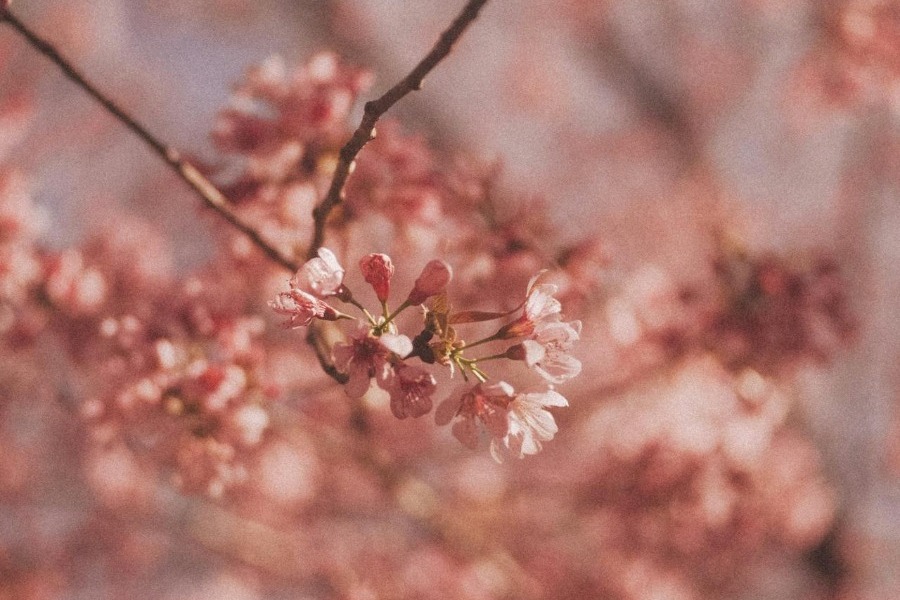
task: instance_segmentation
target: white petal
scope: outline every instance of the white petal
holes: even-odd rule
[[[413,349],[412,341],[407,336],[388,333],[384,333],[379,339],[382,346],[401,357],[404,357],[411,353]]]

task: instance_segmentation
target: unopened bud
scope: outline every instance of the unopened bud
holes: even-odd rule
[[[415,305],[422,304],[427,298],[442,293],[452,278],[452,271],[450,266],[445,262],[441,260],[432,260],[424,267],[422,272],[415,282],[414,287],[406,301],[409,305]]]
[[[360,260],[359,265],[366,282],[372,286],[379,300],[383,303],[387,301],[390,290],[390,281],[395,269],[389,256],[382,254],[373,253],[365,256]]]

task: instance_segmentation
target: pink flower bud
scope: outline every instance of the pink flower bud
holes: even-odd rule
[[[383,303],[387,301],[390,289],[390,280],[395,270],[390,257],[384,254],[373,253],[365,256],[360,260],[359,265],[366,282],[372,286],[379,300]]]
[[[445,262],[441,260],[432,260],[426,265],[418,278],[415,282],[414,287],[406,301],[410,305],[422,304],[428,298],[442,292],[446,287],[452,278],[452,271],[450,266]]]

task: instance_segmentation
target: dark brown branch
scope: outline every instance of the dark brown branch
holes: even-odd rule
[[[266,241],[250,224],[246,222],[233,210],[225,196],[195,167],[184,159],[178,151],[159,140],[134,118],[90,82],[70,63],[61,55],[53,45],[36,34],[10,12],[0,8],[0,20],[8,24],[27,40],[29,44],[59,67],[67,78],[77,85],[93,98],[109,113],[121,122],[140,139],[171,168],[184,182],[188,184],[207,206],[216,212],[232,226],[244,234],[274,262],[291,271],[296,271],[299,266],[295,260],[287,256]]]
[[[456,42],[475,19],[488,0],[470,0],[451,24],[440,36],[437,42],[424,58],[414,67],[410,73],[377,99],[366,103],[364,107],[364,113],[360,124],[350,139],[341,149],[338,164],[326,196],[313,212],[314,224],[313,238],[307,253],[308,260],[315,257],[324,240],[326,224],[331,211],[343,201],[343,188],[350,173],[355,159],[364,146],[375,136],[375,126],[380,117],[401,99],[411,92],[420,89],[425,76],[439,64],[450,52]]]
[[[338,371],[331,361],[330,354],[330,349],[331,345],[326,338],[326,332],[321,330],[319,324],[314,322],[309,325],[307,334],[306,341],[314,350],[320,366],[325,373],[337,382],[344,385],[349,379],[347,375]],[[324,325],[321,327],[329,327],[329,325]]]

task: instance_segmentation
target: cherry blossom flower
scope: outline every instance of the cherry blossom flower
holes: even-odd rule
[[[507,416],[508,408],[515,396],[514,387],[503,381],[491,384],[480,383],[471,388],[449,398],[440,405],[435,414],[436,425],[447,425],[455,416],[459,419],[452,426],[452,434],[463,444],[472,449],[478,448],[480,439],[478,421],[483,425],[493,439],[502,439],[508,433],[508,421]]]
[[[393,356],[404,357],[412,351],[412,341],[406,336],[393,333],[384,333],[378,337],[373,336],[368,328],[363,327],[350,339],[349,343],[335,345],[333,352],[335,366],[350,377],[344,389],[348,396],[356,398],[366,394],[373,376],[380,387],[387,388],[388,379],[391,373],[391,360]]]
[[[538,453],[542,448],[542,442],[551,441],[558,429],[551,413],[546,410],[547,407],[568,407],[568,401],[554,390],[550,389],[544,392],[529,393],[517,395],[508,405],[508,431],[502,440],[494,439],[491,444],[491,454],[497,462],[502,462],[501,444],[520,458]]]
[[[538,279],[544,273],[540,273],[531,279],[528,286],[521,316],[511,323],[502,328],[498,336],[504,338],[512,338],[532,335],[539,324],[559,321],[562,307],[560,302],[554,296],[558,290],[558,286],[554,284],[537,284]]]
[[[293,286],[289,291],[279,293],[274,300],[269,302],[269,306],[278,314],[288,317],[288,320],[283,324],[287,328],[296,328],[309,325],[315,318],[326,320],[336,320],[340,314],[333,308],[318,298]]]
[[[414,283],[414,287],[406,301],[407,304],[412,305],[422,304],[425,300],[442,292],[446,287],[452,278],[452,269],[447,263],[441,260],[433,260],[426,264],[421,273]]]
[[[581,321],[563,322],[551,322],[538,323],[531,338],[523,341],[506,352],[508,357],[523,360],[541,376],[549,382],[557,384],[570,380],[581,372],[581,362],[569,353],[580,337]]]
[[[390,280],[393,275],[395,269],[390,257],[384,254],[373,253],[365,256],[360,260],[359,265],[364,277],[365,281],[371,285],[375,291],[379,301],[383,303],[387,301],[390,289]]]
[[[323,247],[318,250],[318,257],[309,260],[302,266],[291,280],[291,286],[309,293],[318,298],[323,299],[330,296],[340,295],[345,271],[333,253],[328,249]]]
[[[390,405],[393,413],[399,420],[408,417],[418,417],[428,413],[432,407],[432,395],[437,386],[434,376],[424,369],[404,364],[401,364],[394,369],[394,375],[388,379],[387,388],[390,395]]]

